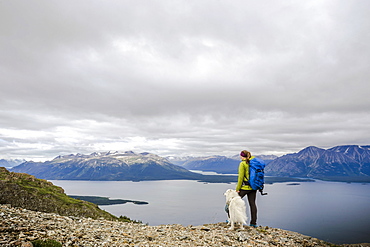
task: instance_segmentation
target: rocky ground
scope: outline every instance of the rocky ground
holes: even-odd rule
[[[289,231],[274,228],[264,227],[253,228],[248,226],[243,230],[230,231],[226,223],[211,224],[199,226],[165,225],[155,226],[148,226],[143,224],[133,223],[126,223],[104,220],[95,220],[88,218],[82,218],[61,216],[56,214],[31,211],[0,204],[0,246],[32,246],[31,241],[38,239],[53,239],[63,244],[63,246],[141,246],[336,246],[321,240]],[[365,244],[359,244],[351,246],[370,246]]]

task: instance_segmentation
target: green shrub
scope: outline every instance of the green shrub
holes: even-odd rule
[[[122,216],[122,214],[118,219],[118,221],[125,222],[129,222],[142,224],[142,221],[133,220],[126,216]]]
[[[34,247],[62,247],[62,244],[57,241],[50,239],[46,239],[48,240],[37,240],[30,242],[32,243]]]

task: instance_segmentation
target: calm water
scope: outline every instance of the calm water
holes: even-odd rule
[[[302,183],[295,185],[288,185],[291,183],[278,183],[265,186],[265,192],[269,192],[267,196],[258,195],[257,199],[258,211],[258,225],[274,227],[294,231],[334,243],[351,243],[370,242],[370,184],[356,184],[317,181]],[[224,209],[225,200],[223,194],[226,189],[235,189],[235,183],[229,184],[218,183],[214,184],[207,184],[188,180],[135,182],[123,181],[76,181],[54,180],[53,183],[64,188],[66,193],[70,195],[86,195],[105,196],[114,199],[126,199],[150,202],[148,205],[135,205],[131,203],[99,207],[117,216],[124,215],[151,225],[169,224],[198,225],[210,223],[224,222],[227,218]]]

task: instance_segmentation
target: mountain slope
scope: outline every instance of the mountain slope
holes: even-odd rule
[[[265,169],[266,175],[275,176],[300,177],[320,178],[329,177],[350,177],[367,176],[362,171],[363,163],[353,155],[346,155],[341,146],[335,147],[327,150],[311,146],[304,149],[297,153],[285,155],[276,159],[267,165]]]
[[[0,167],[13,167],[18,165],[26,161],[27,160],[21,159],[0,159]]]
[[[209,157],[204,157],[192,158],[184,163],[183,164],[182,166],[190,170],[212,171],[214,172],[226,174],[232,174],[237,173],[239,164],[239,162],[234,159],[225,157],[223,156],[211,156]]]
[[[43,179],[60,179],[83,180],[149,180],[172,179],[200,179],[201,175],[189,171],[184,168],[171,164],[169,161],[156,155],[147,153],[137,154],[130,152],[121,153],[115,152],[113,153],[109,152],[104,154],[94,153],[87,155],[78,154],[74,155],[59,156],[51,161],[41,162],[27,162],[13,168],[11,171],[27,173]]]
[[[340,146],[334,147],[328,150],[336,152],[341,153],[355,160],[360,163],[360,172],[369,176],[370,176],[370,146],[347,145],[343,146]]]

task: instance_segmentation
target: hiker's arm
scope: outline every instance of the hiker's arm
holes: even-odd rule
[[[245,170],[245,166],[244,168],[243,162],[240,162],[238,172],[238,182],[236,186],[236,189],[237,193],[241,189],[244,178]]]

